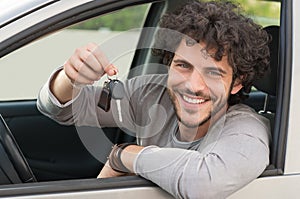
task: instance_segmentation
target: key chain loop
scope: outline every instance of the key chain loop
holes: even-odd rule
[[[114,74],[116,75],[108,76],[110,75],[106,74],[107,80],[111,81],[112,80],[118,80],[118,73]],[[114,77],[115,77],[115,78],[114,79]]]

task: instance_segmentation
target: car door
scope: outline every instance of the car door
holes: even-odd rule
[[[119,189],[125,186],[140,190],[144,187],[156,187],[151,183],[140,178],[130,177],[118,180],[100,180],[95,179],[103,165],[113,144],[120,141],[133,140],[133,136],[123,136],[116,127],[103,129],[88,127],[63,126],[41,114],[36,107],[36,98],[39,90],[54,69],[61,66],[71,53],[78,47],[92,41],[110,50],[108,45],[116,45],[116,41],[122,41],[124,47],[128,46],[123,57],[111,57],[115,64],[122,65],[119,78],[124,78],[128,75],[138,40],[144,23],[149,23],[150,16],[145,20],[149,9],[153,10],[151,23],[157,23],[160,13],[164,8],[165,3],[152,3],[152,1],[91,1],[32,1],[25,5],[19,5],[22,10],[18,13],[18,9],[11,11],[17,13],[8,20],[4,18],[1,25],[1,71],[2,93],[0,99],[0,112],[14,136],[38,181],[37,183],[16,185],[1,188],[1,196],[9,197],[30,194],[26,197],[32,198],[31,194],[56,194],[62,192],[73,192],[77,191],[88,192],[96,190],[102,192],[105,196],[112,191],[120,198]],[[145,192],[153,193],[155,197],[159,197],[161,190],[153,190],[145,188]],[[81,26],[89,25],[89,23],[100,23],[98,27],[94,25],[83,30]],[[109,21],[109,26],[100,20],[102,15]],[[94,193],[85,193],[84,198],[94,197]],[[70,198],[77,197],[71,194],[63,197]],[[127,191],[122,190],[122,198]],[[115,23],[119,23],[116,29]],[[129,197],[132,193],[127,193]]]
[[[115,34],[111,41],[118,38],[116,31],[111,32],[103,30],[92,31],[94,30],[81,31],[77,29],[81,24],[78,24],[58,32],[52,35],[34,42],[19,50],[4,57],[1,64],[3,68],[2,75],[2,93],[0,107],[0,111],[14,135],[30,165],[33,171],[36,175],[39,181],[86,178],[96,176],[102,166],[111,145],[117,141],[110,132],[119,130],[117,129],[108,129],[105,133],[99,129],[86,127],[80,131],[73,126],[61,126],[38,112],[36,105],[36,98],[41,85],[46,82],[47,78],[54,69],[62,65],[64,61],[72,52],[77,47],[93,40],[99,43],[110,34]],[[48,17],[45,22],[41,22],[39,27],[33,25],[9,40],[4,41],[2,44],[8,47],[3,47],[1,53],[7,53],[15,48],[16,42],[19,47],[36,38],[43,36],[46,26],[51,27],[52,24],[53,31],[57,29],[56,25]],[[93,11],[96,13],[106,12],[121,8],[128,5],[123,3],[111,3],[109,8],[102,8],[100,1],[79,5],[64,13],[57,13],[54,17],[68,18],[68,15],[80,13],[84,14],[84,6],[89,7],[99,4],[98,11]],[[83,131],[88,132],[89,136],[96,136],[100,139],[99,146],[104,147],[98,150],[104,152],[97,159],[88,150],[83,142],[84,138],[77,133]],[[142,25],[144,12],[143,15],[139,16],[131,16],[131,19],[136,19],[136,26],[138,27]],[[70,24],[86,18],[79,16],[70,23],[65,19],[57,19],[63,23]],[[129,69],[130,63],[130,59],[125,57],[123,63],[125,69]],[[142,5],[127,9],[141,9],[145,12],[149,5]],[[105,134],[104,138],[110,139],[109,144],[101,143],[101,133]],[[133,32],[128,34],[137,42],[138,34]],[[104,17],[106,18],[118,15],[118,13],[113,13]],[[63,2],[54,2],[51,4],[54,6]],[[128,2],[129,6],[138,2]],[[79,168],[78,162],[84,162]],[[98,19],[91,19],[90,22],[96,21]],[[4,82],[9,83],[9,88]],[[126,30],[122,30],[124,35]],[[9,42],[14,42],[14,44],[9,44]],[[118,18],[113,22],[116,23]]]

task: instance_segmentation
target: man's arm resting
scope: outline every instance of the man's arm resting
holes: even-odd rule
[[[135,159],[137,155],[144,147],[127,143],[126,142],[124,147],[123,147],[119,145],[115,145],[112,150],[108,158],[108,160],[105,164],[97,178],[101,178],[116,177],[126,175],[130,175],[134,174],[133,168],[133,164]]]
[[[191,198],[225,198],[247,184],[260,175],[268,163],[268,151],[266,146],[252,137],[238,136],[238,139],[243,143],[243,147],[238,143],[231,142],[234,140],[229,139],[230,146],[227,140],[220,144],[227,147],[216,147],[208,153],[202,154],[201,152],[176,148],[161,148],[154,146],[140,147],[142,146],[131,145],[125,148],[121,155],[121,159],[124,166],[132,172],[136,173],[149,180],[155,183],[176,197]]]

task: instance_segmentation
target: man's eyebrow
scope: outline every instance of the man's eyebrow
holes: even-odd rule
[[[225,75],[227,74],[227,72],[221,68],[216,66],[208,66],[203,68],[205,68],[205,70],[217,71]],[[173,62],[176,63],[182,63],[186,64],[190,66],[194,66],[192,64],[187,61],[183,59],[174,59]]]
[[[173,62],[176,63],[182,63],[186,64],[190,66],[193,66],[191,63],[183,59],[174,59]]]

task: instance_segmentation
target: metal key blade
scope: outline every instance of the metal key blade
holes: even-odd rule
[[[119,99],[116,100],[118,115],[120,123],[121,122],[123,122],[122,117],[121,108],[121,104]]]

